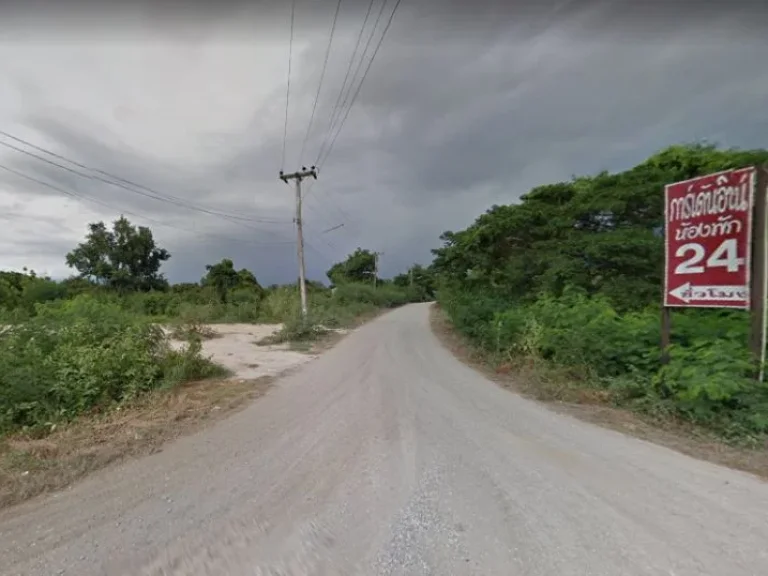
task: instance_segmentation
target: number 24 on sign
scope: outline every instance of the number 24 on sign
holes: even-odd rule
[[[746,266],[746,258],[738,256],[738,243],[736,238],[730,238],[723,241],[711,254],[702,266],[701,262],[706,258],[706,251],[703,245],[696,243],[687,243],[679,246],[675,253],[677,258],[690,256],[675,267],[675,274],[700,274],[705,272],[706,268],[715,268],[720,267],[724,268],[729,272],[738,272],[741,266]]]
[[[665,190],[665,306],[747,308],[749,304],[750,250],[754,181],[754,169],[748,168],[709,175],[668,185]]]

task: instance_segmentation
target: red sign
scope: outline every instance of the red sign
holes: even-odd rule
[[[749,168],[721,172],[665,186],[665,274],[664,307],[749,308],[750,257],[753,197],[755,184],[755,169]]]

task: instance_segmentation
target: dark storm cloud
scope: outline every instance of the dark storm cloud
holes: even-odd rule
[[[766,51],[755,45],[692,47],[683,44],[664,49],[664,45],[644,46],[630,45],[613,47],[608,50],[575,50],[580,55],[552,74],[545,69],[514,71],[514,64],[506,64],[514,49],[498,54],[487,68],[443,73],[457,58],[434,55],[423,61],[421,68],[402,66],[409,58],[405,47],[399,56],[397,47],[383,55],[378,73],[361,97],[360,109],[381,110],[387,101],[392,102],[398,94],[407,107],[401,110],[403,130],[371,145],[415,160],[405,166],[421,190],[462,190],[475,183],[502,177],[512,177],[533,163],[575,154],[583,160],[586,154],[611,155],[611,143],[637,137],[649,129],[689,122],[695,132],[687,131],[686,138],[712,137],[724,131],[766,133],[766,113],[744,114],[744,110],[760,111],[760,103],[768,94],[768,75],[761,65]],[[429,66],[441,80],[432,97],[416,80]],[[708,119],[701,118],[701,110],[710,110]],[[401,71],[408,69],[413,73],[405,78]],[[717,100],[730,102],[719,109]]]
[[[110,147],[83,132],[70,128],[61,120],[48,117],[28,118],[28,124],[55,144],[49,146],[67,157],[148,188],[144,189],[131,185],[113,186],[101,180],[84,177],[21,153],[3,150],[3,163],[13,169],[54,185],[56,190],[0,170],[0,177],[11,189],[21,193],[26,198],[33,196],[65,196],[67,192],[96,202],[83,201],[83,206],[116,217],[122,213],[135,223],[152,227],[159,237],[174,238],[179,232],[192,231],[193,250],[188,240],[172,241],[168,247],[175,254],[166,271],[176,278],[197,280],[205,263],[230,256],[233,251],[243,255],[249,266],[259,265],[262,270],[265,259],[285,260],[285,254],[295,254],[290,210],[258,211],[256,198],[228,198],[217,193],[224,185],[226,171],[234,162],[229,159],[205,169],[170,167],[134,151]],[[178,205],[177,198],[203,208],[255,219],[259,221],[245,221],[220,217]],[[88,171],[3,137],[7,142],[87,176]],[[252,159],[242,172],[248,174],[252,169]],[[166,202],[151,198],[157,192]],[[246,165],[245,158],[233,166]],[[57,240],[53,245],[62,252]]]
[[[407,158],[399,168],[407,184],[407,202],[427,204],[436,192],[443,197],[491,181],[518,182],[519,189],[548,171],[554,178],[629,162],[619,144],[635,139],[662,146],[678,128],[679,139],[711,138],[740,134],[745,145],[758,145],[757,135],[766,129],[766,114],[744,114],[745,110],[761,111],[760,103],[768,94],[768,78],[760,63],[766,57],[765,44],[740,35],[741,28],[726,19],[692,31],[669,33],[653,42],[606,45],[567,36],[553,52],[539,51],[535,37],[511,35],[493,44],[482,38],[438,38],[425,47],[421,35],[410,34],[401,27],[393,30],[359,99],[345,139],[337,145],[335,164],[352,153]],[[355,137],[355,121],[369,116],[382,118],[399,116],[399,130],[383,129],[367,140]],[[730,38],[727,43],[712,41],[712,29]],[[580,29],[563,24],[559,31]],[[717,106],[726,101],[739,105]],[[529,178],[519,177],[528,170]]]
[[[382,271],[391,275],[416,260],[424,261],[443,230],[464,227],[492,203],[510,203],[534,186],[580,174],[629,167],[665,145],[702,138],[744,147],[760,146],[768,129],[766,43],[755,34],[768,12],[757,3],[729,2],[480,2],[404,0],[384,44],[306,204],[306,222],[316,230],[309,236],[308,263],[310,277],[320,278],[331,263],[358,245],[383,250]],[[70,156],[187,200],[251,214],[254,201],[220,196],[220,189],[247,183],[272,195],[283,134],[272,133],[255,143],[252,138],[265,114],[283,113],[279,90],[238,134],[222,134],[217,140],[217,160],[204,166],[170,167],[137,151],[104,144],[91,129],[48,115],[34,115],[26,121]],[[289,158],[295,162],[315,93],[335,2],[296,1],[296,42],[312,40],[311,48],[295,61],[302,75],[292,81],[292,106],[307,116],[289,118]],[[173,256],[166,269],[173,279],[198,279],[204,264],[230,255],[238,266],[248,266],[283,281],[295,278],[294,246],[277,244],[271,249],[255,249],[246,244],[201,238],[189,244],[171,241]],[[343,47],[334,46],[308,151],[311,158],[319,146],[368,2],[342,0],[340,28],[345,34]],[[116,203],[145,214],[161,219],[178,214],[178,209],[134,194],[123,193],[41,165],[37,160],[17,158],[20,168]],[[256,39],[261,34],[285,40],[290,2],[254,4],[222,3],[217,21],[240,11],[257,16],[227,25]],[[225,235],[242,240],[293,239],[290,225],[273,234],[265,224],[255,231],[232,225]],[[180,18],[171,28],[202,24],[204,14],[193,3],[175,6]],[[286,189],[286,211],[265,215],[290,218],[290,191]],[[341,230],[323,236],[318,230],[344,222]],[[94,17],[108,20],[115,15],[103,8]],[[191,213],[189,221],[208,222],[212,219]],[[172,3],[158,3],[170,19]],[[118,30],[129,30],[130,24],[112,24]]]
[[[757,0],[692,0],[687,2],[658,0],[466,0],[402,0],[399,16],[412,28],[421,30],[425,40],[447,34],[454,38],[482,34],[486,37],[520,23],[530,32],[566,21],[583,21],[583,35],[592,37],[596,34],[624,35],[638,33],[644,37],[659,32],[668,32],[725,17],[742,23],[746,32],[758,33],[768,18],[768,7]],[[106,39],[138,34],[166,37],[170,30],[201,35],[212,23],[225,22],[233,34],[251,34],[257,31],[262,37],[283,34],[291,9],[290,0],[223,0],[219,3],[200,0],[134,0],[130,2],[104,2],[97,0],[4,0],[0,5],[0,13],[8,24],[24,24],[32,20],[54,33],[65,35],[70,31],[89,31]],[[336,4],[334,0],[296,0],[296,24],[299,29],[327,29]],[[371,0],[342,0],[339,18],[341,24],[358,25]],[[384,12],[385,19],[397,0],[389,0]],[[374,18],[384,0],[373,0]],[[254,15],[249,18],[230,19],[239,14]]]

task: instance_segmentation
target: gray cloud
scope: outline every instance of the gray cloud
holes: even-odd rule
[[[520,3],[484,2],[471,9],[469,2],[404,2],[319,178],[307,194],[305,219],[309,227],[308,270],[312,278],[321,278],[331,263],[359,245],[384,251],[382,272],[393,275],[415,261],[427,261],[441,231],[465,226],[493,203],[513,202],[533,186],[599,170],[627,168],[665,145],[703,138],[734,146],[761,147],[768,127],[768,74],[762,65],[768,55],[768,45],[755,32],[768,11],[746,10],[746,3],[720,4],[701,2],[690,13],[661,2],[578,2]],[[242,128],[191,132],[206,152],[204,161],[195,163],[156,159],[84,118],[64,117],[50,109],[31,110],[20,120],[63,154],[163,192],[227,212],[289,221],[281,225],[252,222],[246,227],[77,177],[24,156],[12,155],[13,166],[61,186],[178,227],[211,235],[198,238],[157,231],[159,238],[166,237],[173,256],[165,271],[175,280],[196,280],[207,263],[228,255],[239,266],[252,267],[265,282],[295,279],[295,245],[266,243],[292,241],[292,191],[276,180],[282,149],[283,88],[277,88],[255,106]],[[296,56],[289,122],[288,167],[296,165],[321,70],[334,3],[297,2],[297,41],[310,47]],[[338,44],[334,45],[304,162],[310,163],[319,149],[367,3],[343,1]],[[265,3],[249,12],[261,16],[232,27],[233,32],[252,31],[254,42],[286,38],[286,4]],[[1,179],[26,194],[54,194],[0,174]],[[205,37],[203,19],[189,11],[187,20]],[[42,90],[26,80],[19,86],[22,91]],[[127,119],[141,114],[141,110],[120,110]],[[320,231],[344,223],[343,228],[324,235]],[[228,13],[248,10],[232,3]]]

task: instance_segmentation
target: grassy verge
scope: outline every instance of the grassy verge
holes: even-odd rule
[[[457,358],[476,369],[502,387],[540,401],[549,403],[552,408],[589,422],[609,428],[668,447],[691,456],[755,474],[768,479],[768,451],[764,445],[751,444],[747,446],[725,440],[722,435],[704,426],[698,425],[671,411],[648,411],[619,406],[615,391],[609,390],[584,377],[584,371],[557,365],[530,354],[500,357],[459,332],[444,310],[435,304],[431,310],[431,323],[433,331],[440,340]]]
[[[86,473],[126,455],[151,451],[163,438],[175,435],[188,421],[199,419],[195,411],[239,397],[238,387],[228,388],[223,398],[221,380],[230,373],[201,354],[201,335],[188,334],[188,346],[174,350],[164,332],[148,318],[135,315],[112,303],[84,296],[69,300],[39,305],[34,316],[6,328],[0,336],[0,505],[10,504],[46,490],[63,486]]]
[[[57,427],[44,437],[24,432],[16,432],[0,439],[0,509],[42,493],[59,489],[88,474],[107,465],[129,457],[146,455],[159,451],[165,442],[199,429],[204,425],[224,418],[265,393],[271,383],[267,377],[252,381],[242,380],[209,380],[183,384],[171,390],[156,390],[105,413],[87,415]]]

